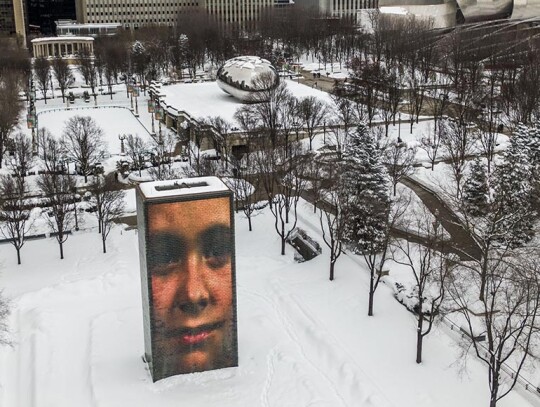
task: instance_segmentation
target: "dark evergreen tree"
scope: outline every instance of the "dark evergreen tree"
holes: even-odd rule
[[[463,187],[463,193],[462,197],[465,210],[472,216],[485,215],[488,208],[489,198],[489,188],[487,174],[485,166],[479,158],[476,158],[471,167],[469,176],[467,177]]]
[[[347,245],[357,254],[362,254],[370,270],[370,289],[368,315],[373,315],[373,296],[379,282],[388,247],[390,203],[389,188],[389,178],[383,163],[381,152],[377,147],[377,142],[365,124],[361,124],[355,133],[350,135],[344,155],[343,172],[340,180],[343,184],[344,191],[348,198],[344,208],[347,214],[344,232],[344,239]]]
[[[532,223],[534,219],[534,212],[532,207],[533,193],[532,181],[533,169],[530,151],[526,143],[528,130],[521,126],[510,140],[510,144],[504,154],[503,162],[497,168],[495,172],[495,207],[493,211],[503,215],[499,224],[501,240],[511,246],[519,246],[529,241],[533,235]]]

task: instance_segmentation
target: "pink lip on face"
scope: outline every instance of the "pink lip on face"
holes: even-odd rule
[[[209,331],[205,331],[195,334],[186,334],[182,336],[182,342],[186,345],[193,345],[201,343],[207,339],[210,336],[211,332]]]

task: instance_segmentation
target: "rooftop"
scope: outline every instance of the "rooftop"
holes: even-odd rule
[[[225,120],[231,123],[236,124],[234,117],[235,112],[243,105],[239,100],[227,94],[220,89],[216,82],[207,82],[203,83],[179,84],[161,86],[159,96],[165,110],[174,115],[181,111],[185,112],[195,119],[204,118],[210,116],[220,116]],[[290,80],[286,80],[287,86],[291,93],[298,98],[310,96],[314,96],[328,103],[328,104],[333,105],[332,99],[328,93],[298,83]]]

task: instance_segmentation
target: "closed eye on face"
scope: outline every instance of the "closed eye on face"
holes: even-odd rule
[[[185,262],[189,251],[189,241],[181,235],[169,232],[161,232],[149,235],[148,248],[148,263],[153,274],[164,275],[178,271],[178,266]],[[208,267],[212,269],[218,269],[230,262],[231,252],[232,248],[230,227],[218,224],[210,227],[199,234],[195,243],[195,247],[198,253],[203,259]]]
[[[231,251],[231,235],[229,227],[222,225],[216,225],[207,229],[200,234],[198,240],[198,245],[200,252],[210,268],[216,269],[224,266],[230,261]]]

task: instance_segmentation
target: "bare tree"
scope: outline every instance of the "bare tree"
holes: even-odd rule
[[[252,232],[252,218],[262,209],[267,205],[266,201],[260,202],[257,199],[255,188],[246,178],[252,179],[250,167],[252,171],[254,165],[251,160],[246,160],[242,166],[242,170],[238,170],[236,178],[230,179],[227,183],[234,193],[235,199],[236,210],[241,209],[248,221],[248,230]]]
[[[305,188],[306,182],[304,176],[306,160],[302,158],[303,153],[300,144],[295,144],[291,149],[290,153],[288,156],[283,147],[278,147],[272,150],[265,151],[266,159],[272,162],[274,176],[279,188],[278,192],[273,197],[270,208],[275,220],[274,225],[276,231],[281,239],[281,254],[285,256],[285,249],[286,241],[295,227],[298,219],[297,207],[301,192]],[[292,217],[292,222],[286,227]]]
[[[45,104],[47,103],[47,92],[50,86],[50,65],[48,60],[44,57],[39,57],[34,60],[34,72],[36,80],[44,98]]]
[[[20,266],[21,262],[21,256],[20,252],[25,242],[25,238],[32,226],[32,222],[30,218],[30,207],[25,201],[25,193],[24,184],[16,182],[14,178],[3,174],[0,178],[0,220],[3,224],[0,226],[0,230],[4,237],[13,245],[16,250],[17,256],[17,261]]]
[[[426,134],[420,140],[420,148],[424,150],[430,161],[431,165],[431,170],[434,171],[434,166],[438,157],[439,152],[441,146],[442,132],[441,128],[435,125],[433,133],[429,128]]]
[[[45,167],[45,172],[52,173],[63,172],[63,168],[64,152],[61,147],[60,143],[47,128],[40,128],[37,137],[38,151],[38,155],[42,163]]]
[[[488,365],[488,378],[490,394],[490,407],[496,407],[498,401],[507,395],[514,387],[522,370],[531,356],[533,345],[538,342],[539,328],[538,317],[540,309],[540,294],[539,267],[537,261],[538,253],[521,252],[507,253],[500,252],[491,256],[493,260],[487,268],[485,298],[477,301],[478,291],[484,285],[477,274],[460,267],[454,279],[450,280],[449,294],[456,306],[458,312],[465,321],[465,329],[469,337],[477,339],[463,343],[465,356],[471,348],[476,356]],[[505,375],[505,366],[512,369],[512,375]],[[485,341],[478,340],[481,335]]]
[[[37,184],[45,196],[48,204],[48,209],[45,213],[45,217],[54,234],[60,249],[60,258],[63,259],[64,255],[63,245],[68,237],[68,230],[72,227],[74,218],[73,213],[72,206],[74,198],[73,193],[75,186],[75,182],[74,178],[68,175],[58,175],[51,173],[40,174],[37,180]]]
[[[144,157],[144,153],[148,151],[148,147],[141,137],[139,135],[135,135],[129,134],[125,142],[126,148],[126,153],[131,160],[133,167],[139,171],[139,176],[141,176],[141,171],[144,166],[145,161]]]
[[[103,253],[106,253],[106,240],[116,219],[123,215],[125,206],[124,197],[124,191],[118,190],[111,178],[105,178],[101,176],[96,176],[91,184],[89,189],[92,194],[92,199],[97,209],[95,213],[98,219],[98,229],[100,234],[101,234]]]
[[[74,81],[74,78],[69,65],[66,60],[61,57],[57,57],[51,61],[51,66],[59,86],[62,96],[62,101],[65,102],[65,92]]]
[[[65,151],[66,157],[77,164],[86,183],[94,165],[102,159],[105,150],[103,138],[103,131],[92,117],[88,116],[80,116],[76,115],[68,119],[64,128],[61,143],[62,147]]]
[[[97,103],[96,94],[95,90],[98,82],[98,77],[96,67],[95,69],[93,58],[89,49],[84,47],[78,51],[77,62],[79,66],[79,70],[84,79],[86,84],[90,86],[94,98],[94,102]]]
[[[359,118],[357,116],[355,107],[353,102],[347,98],[333,94],[332,99],[336,108],[336,113],[339,120],[329,123],[329,127],[333,128],[336,126],[342,126],[344,134],[343,141],[346,142],[348,137],[349,131],[353,126],[359,122]]]
[[[315,136],[315,131],[325,123],[328,117],[328,108],[326,103],[313,96],[309,96],[300,100],[298,104],[299,116],[301,119],[306,130],[309,140],[309,149],[312,150],[312,143]]]
[[[472,133],[467,125],[456,120],[446,120],[441,123],[441,143],[448,159],[449,159],[452,172],[456,186],[456,194],[459,198],[461,194],[461,186],[468,159],[473,150],[475,142]]]
[[[384,161],[387,167],[388,173],[392,181],[393,189],[393,195],[396,196],[397,190],[397,185],[402,179],[411,175],[414,173],[414,165],[416,158],[416,148],[409,148],[405,143],[393,142],[386,146],[384,153]]]
[[[280,133],[282,140],[287,148],[286,152],[288,153],[290,148],[290,139],[291,133],[293,129],[297,131],[301,123],[301,117],[299,117],[298,100],[296,97],[292,96],[290,98],[286,98],[278,112],[278,122],[280,125]]]
[[[414,300],[413,305],[409,305],[410,310],[415,314],[417,321],[416,363],[422,363],[423,340],[431,331],[435,320],[441,316],[446,296],[446,283],[450,278],[452,269],[447,261],[440,253],[443,249],[443,229],[437,221],[433,221],[431,214],[425,210],[418,214],[412,228],[420,235],[425,237],[424,244],[418,245],[402,240],[397,241],[393,255],[393,261],[399,264],[407,266],[412,272],[414,279],[414,287],[411,295]]]
[[[410,118],[410,133],[412,134],[414,122],[418,123],[419,117],[422,111],[422,109],[426,101],[426,93],[424,83],[416,77],[413,73],[408,79],[407,100]]]
[[[12,139],[12,155],[8,163],[8,167],[12,173],[20,187],[20,189],[24,194],[25,186],[25,178],[32,166],[34,161],[32,140],[22,132],[18,132]]]
[[[155,180],[165,180],[177,178],[179,177],[179,173],[172,167],[173,159],[172,161],[177,142],[176,136],[171,132],[167,131],[159,135],[158,139],[153,141],[152,160],[153,167],[149,168],[148,171],[149,175]],[[211,174],[205,173],[201,170],[202,166],[199,165],[194,168],[194,172],[185,175],[192,176],[215,175],[214,173]],[[199,163],[205,162],[206,160],[201,159],[196,162]]]
[[[113,97],[113,92],[112,87],[113,85],[116,81],[116,76],[115,72],[111,66],[110,64],[105,64],[104,71],[104,77],[107,84],[108,93],[110,94],[110,98],[112,101]]]
[[[380,75],[380,67],[375,63],[370,63],[364,62],[358,59],[353,59],[351,63],[351,68],[353,72],[351,77],[352,83],[350,89],[344,91],[344,96],[348,96],[353,98],[358,102],[357,104],[363,111],[358,113],[359,118],[364,116],[364,111],[370,127],[376,112],[381,84]]]
[[[334,176],[330,177],[330,180],[333,180],[332,185],[325,195],[322,205],[319,209],[319,217],[323,240],[329,249],[330,253],[330,259],[329,280],[334,281],[335,264],[343,251],[342,245],[347,214],[345,210],[346,206],[344,203],[347,199],[347,195],[340,190],[338,179],[339,170],[336,170]]]
[[[222,156],[225,163],[225,167],[227,170],[228,166],[229,157],[228,150],[228,139],[227,141],[228,134],[231,128],[231,124],[218,115],[213,117],[209,117],[207,121],[210,126],[215,130],[212,134],[212,139],[217,153],[221,158]]]
[[[328,134],[327,139],[327,145],[330,147],[335,149],[338,160],[341,160],[342,155],[343,151],[348,139],[348,130],[341,127],[338,121],[331,120],[328,124],[327,130]]]
[[[288,89],[284,81],[279,82],[279,78],[277,78],[272,74],[263,74],[257,76],[252,82],[252,86],[256,89],[264,89],[254,93],[250,101],[252,104],[242,107],[249,111],[260,123],[262,128],[267,132],[273,146],[275,147],[278,141],[280,110],[287,106],[286,101],[293,96]]]
[[[19,121],[19,116],[22,106],[18,93],[19,89],[16,79],[16,75],[13,74],[5,75],[0,74],[0,146],[0,168],[2,168],[3,159],[6,143],[11,132],[15,127]]]

